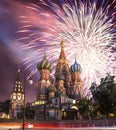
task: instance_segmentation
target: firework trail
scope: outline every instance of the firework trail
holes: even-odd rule
[[[26,36],[20,38],[19,40],[25,41],[29,41],[28,44],[22,45],[22,49],[26,51],[33,50],[33,54],[24,59],[24,62],[27,66],[28,69],[32,66],[36,66],[37,62],[42,59],[45,51],[48,59],[52,62],[54,68],[56,64],[59,55],[60,49],[60,42],[63,40],[65,44],[65,51],[69,65],[74,64],[75,54],[77,55],[77,62],[81,65],[82,69],[82,78],[84,82],[84,86],[89,88],[92,82],[99,82],[101,78],[105,76],[107,72],[113,74],[116,76],[116,59],[115,28],[115,9],[116,11],[114,0],[109,5],[108,0],[101,2],[98,7],[98,2],[92,1],[85,2],[79,1],[80,2],[69,0],[60,0],[56,2],[50,0],[46,1],[40,0],[37,5],[31,4],[33,5],[26,7],[33,12],[34,16],[21,16],[20,19],[21,23],[23,24],[18,32],[22,33]],[[32,73],[36,73],[34,72],[38,70],[33,70]]]

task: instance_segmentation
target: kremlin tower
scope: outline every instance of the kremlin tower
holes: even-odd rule
[[[22,114],[21,113],[24,103],[24,92],[22,84],[20,77],[20,69],[18,69],[18,71],[17,78],[15,83],[14,88],[11,94],[11,117],[13,117],[17,118],[18,114]]]

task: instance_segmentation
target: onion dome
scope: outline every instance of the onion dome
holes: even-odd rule
[[[56,88],[52,85],[51,85],[47,88],[48,92],[55,92],[56,90]]]
[[[81,66],[79,66],[81,65],[77,63],[76,58],[75,61],[73,65],[71,65],[70,70],[71,73],[76,72],[81,72],[82,70]]]
[[[63,74],[61,73],[60,73],[56,76],[56,80],[65,80],[65,78]]]
[[[51,71],[52,69],[51,63],[46,59],[46,54],[43,59],[37,64],[37,67],[39,71],[43,69],[46,69]]]

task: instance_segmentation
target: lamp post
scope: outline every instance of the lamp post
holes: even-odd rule
[[[26,86],[26,80],[27,80],[25,75],[24,84],[24,96],[23,109],[23,119],[22,130],[25,130],[25,92],[26,88],[25,90]],[[31,79],[29,79],[29,84],[33,84],[33,80]]]
[[[24,83],[24,95],[23,108],[23,125],[22,130],[26,129],[25,128],[25,81]]]

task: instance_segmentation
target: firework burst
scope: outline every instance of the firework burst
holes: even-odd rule
[[[44,1],[42,0],[37,5],[31,4],[33,5],[26,7],[33,12],[33,16],[21,16],[20,19],[21,23],[23,24],[18,32],[24,33],[26,35],[18,40],[29,41],[29,44],[24,44],[21,48],[25,51],[33,51],[33,54],[24,59],[24,62],[27,66],[27,68],[31,68],[32,66],[36,66],[37,62],[41,60],[45,52],[47,53],[47,57],[52,63],[54,68],[58,58],[60,50],[60,42],[63,40],[65,44],[65,50],[67,58],[69,65],[74,64],[75,54],[77,55],[77,61],[81,64],[82,70],[82,78],[84,82],[84,86],[89,88],[92,81],[93,82],[99,82],[101,77],[105,77],[106,73],[110,73],[116,75],[116,56],[115,33],[115,28],[114,19],[116,7],[115,9],[113,0],[112,3],[108,4],[108,1],[102,2],[97,5],[98,3],[93,1],[83,2],[82,1],[78,2],[69,0],[60,0],[57,2]],[[32,73],[36,73],[36,70],[33,70]]]

